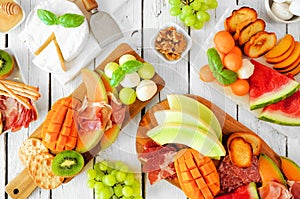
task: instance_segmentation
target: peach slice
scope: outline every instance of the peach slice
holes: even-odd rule
[[[274,69],[278,69],[287,67],[296,61],[300,55],[300,43],[298,42],[296,42],[295,47],[292,53],[288,58],[283,61],[278,63],[273,66]]]
[[[292,35],[288,34],[286,34],[278,43],[276,46],[267,53],[265,54],[265,58],[270,59],[270,58],[274,58],[279,56],[286,52],[294,41],[294,37]]]
[[[289,66],[285,68],[279,69],[276,70],[281,73],[286,73],[293,70],[294,69],[300,64],[300,55],[297,60]]]
[[[294,51],[295,45],[296,42],[293,41],[290,47],[286,52],[279,56],[274,58],[267,59],[266,61],[269,63],[278,63],[283,61],[289,57],[292,53]]]
[[[283,73],[287,75],[288,74],[294,76],[295,76],[300,73],[300,63],[299,65],[290,71],[285,73]]]

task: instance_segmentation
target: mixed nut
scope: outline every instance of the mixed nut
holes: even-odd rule
[[[183,52],[184,52],[187,46],[187,42],[185,38],[184,39],[184,35],[176,31],[175,27],[171,26],[164,29],[160,30],[155,40],[155,49],[161,53],[169,60],[178,60]]]

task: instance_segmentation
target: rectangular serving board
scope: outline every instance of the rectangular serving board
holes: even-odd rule
[[[28,173],[27,169],[24,169],[21,173],[14,178],[5,188],[6,192],[10,195],[10,197],[14,199],[21,198],[27,198],[37,187]],[[103,70],[106,64],[113,61],[117,61],[122,55],[127,54],[131,54],[136,57],[138,61],[145,62],[127,43],[122,43],[114,50],[111,53],[96,69],[101,69]],[[122,123],[122,128],[134,117],[149,103],[150,100],[144,102],[137,100],[132,104],[128,106],[123,124]],[[86,94],[86,88],[83,82],[77,89],[75,89],[71,96],[76,98],[82,101]],[[164,87],[165,83],[163,79],[156,73],[152,80],[156,83],[158,88],[156,94],[160,92]],[[97,146],[91,150],[91,152],[83,154],[86,164],[93,159],[94,156],[91,154],[97,154],[100,150],[99,146]],[[32,137],[41,139],[42,124],[29,136]],[[64,184],[68,182],[73,178],[65,178]]]

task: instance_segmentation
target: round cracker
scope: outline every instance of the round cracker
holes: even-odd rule
[[[19,150],[18,154],[20,159],[24,166],[28,167],[29,166],[29,162],[32,156],[42,152],[48,152],[48,148],[44,145],[40,139],[34,138],[27,138],[22,144]]]
[[[40,188],[47,189],[52,189],[56,188],[61,185],[64,180],[64,178],[59,176],[56,176],[52,171],[52,164],[54,157],[53,155],[47,152],[42,152],[31,157],[28,169],[31,176],[33,180]]]

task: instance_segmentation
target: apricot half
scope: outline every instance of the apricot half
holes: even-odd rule
[[[294,37],[292,35],[288,34],[286,34],[278,43],[276,46],[267,53],[265,54],[265,58],[270,59],[270,58],[274,58],[279,56],[286,52],[290,47],[291,45],[294,41]]]

